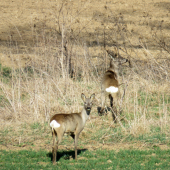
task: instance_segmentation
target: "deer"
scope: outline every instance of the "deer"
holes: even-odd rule
[[[121,56],[112,52],[113,51],[107,50],[106,50],[109,55],[111,58],[110,62],[110,66],[106,71],[103,76],[101,83],[101,108],[99,112],[99,115],[103,115],[105,108],[104,109],[105,101],[105,95],[108,95],[110,100],[110,105],[113,110],[115,113],[114,115],[112,112],[112,116],[114,120],[115,120],[117,112],[115,105],[113,108],[113,97],[117,98],[117,97],[119,90],[118,70],[118,66],[124,63],[129,62],[129,60],[124,58]]]
[[[91,110],[93,103],[94,97],[95,99],[95,95],[94,93],[89,97],[91,98],[86,98],[86,97],[82,92],[81,97],[84,103],[84,106],[81,112],[80,113],[62,114],[56,114],[50,118],[50,125],[52,133],[53,141],[52,151],[53,159],[53,165],[57,164],[56,163],[56,158],[57,154],[58,146],[62,140],[63,136],[65,133],[70,135],[74,140],[75,150],[75,160],[77,160],[77,149],[78,139],[81,132],[84,129],[86,121],[88,120]],[[56,136],[57,138],[57,143],[56,140]]]

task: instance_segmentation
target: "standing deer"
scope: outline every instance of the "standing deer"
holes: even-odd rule
[[[80,113],[64,114],[55,114],[50,120],[50,126],[52,131],[53,141],[52,153],[53,155],[53,164],[57,163],[56,162],[56,157],[59,143],[61,142],[63,137],[64,133],[69,133],[72,138],[74,139],[75,149],[75,160],[77,160],[77,145],[79,136],[82,130],[84,129],[85,125],[86,122],[90,114],[90,113],[92,106],[93,103],[92,103],[95,97],[95,94],[92,94],[90,98],[86,98],[86,97],[82,92],[81,97],[84,103],[84,106],[81,112]],[[58,137],[57,144],[56,141],[56,135]]]
[[[118,72],[118,66],[124,63],[128,62],[128,60],[124,58],[119,55],[115,54],[111,51],[107,50],[107,52],[110,56],[111,58],[110,62],[110,66],[106,72],[105,73],[102,79],[101,86],[101,109],[99,113],[101,115],[103,115],[105,102],[105,92],[109,97],[110,101],[110,105],[113,110],[116,113],[112,115],[114,120],[115,120],[115,115],[117,112],[116,107],[113,108],[113,94],[116,98],[119,90]]]

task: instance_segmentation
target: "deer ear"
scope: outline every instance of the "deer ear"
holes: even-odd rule
[[[95,93],[93,93],[90,98],[92,100],[94,100],[95,96]]]
[[[86,97],[82,92],[81,97],[84,102],[86,98]]]

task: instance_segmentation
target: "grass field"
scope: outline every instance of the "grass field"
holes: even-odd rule
[[[169,165],[170,149],[170,44],[170,33],[169,14],[170,4],[169,0],[117,0],[111,1],[105,0],[101,1],[81,0],[23,0],[7,0],[0,2],[0,17],[1,21],[0,34],[0,150],[0,169],[54,169],[58,166],[58,169],[168,169]],[[77,161],[74,160],[74,144],[71,137],[65,136],[59,147],[58,165],[52,166],[51,157],[52,138],[49,123],[50,117],[57,113],[67,113],[80,112],[83,106],[80,93],[90,96],[93,92],[96,96],[90,117],[84,129],[80,135],[78,143],[79,152]],[[105,50],[110,50],[119,54],[131,62],[119,66],[119,94],[115,101],[118,112],[118,121],[114,122],[111,115],[108,99],[106,102],[107,116],[98,116],[98,109],[101,104],[101,79],[109,65],[110,58]]]
[[[105,150],[96,150],[92,152],[85,150],[79,150],[78,155],[82,156],[76,161],[73,159],[74,155],[74,151],[63,152],[61,149],[58,153],[58,164],[54,167],[51,162],[52,154],[46,151],[20,150],[22,151],[0,151],[1,154],[0,159],[1,157],[0,168],[3,169],[59,169],[97,169],[143,169],[147,170],[154,169],[169,169],[170,163],[170,150],[163,150],[156,149],[152,150],[143,151],[137,150],[122,150],[118,152]]]

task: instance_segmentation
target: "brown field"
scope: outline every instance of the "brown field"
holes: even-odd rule
[[[0,65],[1,63],[0,82],[0,149],[14,150],[31,148],[36,149],[43,149],[51,150],[52,139],[49,125],[49,119],[53,114],[62,112],[69,113],[80,111],[82,107],[82,102],[80,96],[82,92],[88,95],[96,92],[96,99],[92,110],[91,117],[80,136],[79,146],[93,150],[98,148],[107,149],[145,149],[157,146],[163,149],[169,149],[170,129],[170,92],[169,88],[170,82],[170,24],[169,20],[170,4],[169,0],[109,0],[98,1],[74,0],[57,1],[51,0],[7,0],[0,3],[0,16],[1,20],[0,33]],[[123,58],[131,59],[132,67],[127,64],[120,67],[120,83],[123,83],[120,90],[121,94],[119,99],[123,112],[120,116],[120,121],[115,124],[113,121],[109,112],[107,116],[98,117],[97,108],[100,104],[100,84],[101,78],[108,65],[110,59],[105,50],[106,49],[114,51],[116,47]],[[165,142],[147,142],[144,140],[127,141],[128,137],[138,138],[141,134],[150,136],[152,137],[153,133],[165,134]],[[71,138],[66,137],[67,142],[62,144],[61,148],[70,150],[74,144],[70,144]],[[69,69],[74,69],[74,78],[70,78]],[[125,96],[121,98],[125,89]],[[120,131],[123,136],[119,138]],[[4,72],[5,68],[10,71]],[[153,131],[154,128],[160,131]],[[114,131],[117,127],[119,131]],[[117,135],[117,139],[113,138]]]

